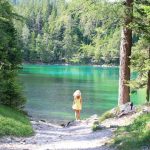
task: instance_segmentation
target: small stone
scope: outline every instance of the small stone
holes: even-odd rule
[[[10,140],[15,140],[15,138],[13,137],[9,137],[12,139]]]
[[[150,113],[150,107],[145,106],[142,111],[144,112],[142,113]]]
[[[120,126],[116,125],[110,125],[110,128],[118,128]]]
[[[61,124],[60,125],[60,126],[65,127],[65,124],[63,123]]]
[[[42,120],[39,121],[46,122],[46,120],[44,120],[42,119]]]

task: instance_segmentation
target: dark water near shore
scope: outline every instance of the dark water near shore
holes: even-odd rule
[[[20,78],[24,85],[24,92],[27,99],[26,109],[34,118],[39,119],[45,119],[51,121],[65,121],[74,119],[74,113],[71,108],[73,99],[72,93],[77,89],[80,89],[82,93],[83,103],[83,108],[82,112],[81,117],[84,118],[88,117],[94,114],[100,115],[105,111],[110,109],[117,105],[118,90],[118,86],[119,70],[117,67],[106,68],[90,66],[73,66],[51,65],[24,65],[22,70],[20,74]],[[145,98],[142,90],[135,93],[137,94],[132,95],[131,99],[137,104],[143,103]]]

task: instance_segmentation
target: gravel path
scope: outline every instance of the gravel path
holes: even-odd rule
[[[119,126],[124,126],[128,125],[133,122],[133,121],[137,116],[141,115],[140,111],[139,113],[135,113],[121,117],[122,118],[112,118],[105,120],[101,125],[105,127],[101,130],[94,132],[92,131],[91,127],[96,120],[97,120],[97,116],[95,115],[86,120],[83,120],[78,122],[74,121],[75,122],[70,122],[68,126],[67,127],[63,127],[49,123],[41,121],[31,121],[35,134],[34,136],[28,138],[24,138],[8,137],[0,138],[0,150],[115,150],[111,148],[106,146],[106,142],[107,143],[111,140],[113,135],[113,131]]]
[[[32,120],[33,127],[35,131],[35,135],[31,137],[27,138],[23,138],[7,137],[0,139],[0,150],[68,150],[66,149],[73,150],[83,149],[86,150],[110,150],[110,148],[106,147],[104,144],[110,140],[113,132],[113,129],[107,128],[109,129],[104,129],[100,131],[93,132],[91,129],[91,125],[92,123],[88,120],[84,120],[86,121],[74,122],[67,127],[63,127],[44,122],[40,121],[39,122],[33,121]]]

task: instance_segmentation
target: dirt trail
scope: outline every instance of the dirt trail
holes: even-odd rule
[[[101,130],[94,132],[92,130],[91,125],[92,127],[94,121],[97,120],[97,116],[95,115],[86,120],[70,122],[68,126],[67,127],[63,127],[49,123],[40,121],[31,121],[35,134],[34,136],[27,138],[5,137],[0,139],[0,150],[114,150],[111,148],[106,146],[106,142],[107,143],[112,139],[113,135],[113,131],[119,126],[130,125],[128,124],[132,123],[135,118],[141,114],[142,113],[135,113],[130,115],[124,116],[120,118],[111,118],[106,120],[101,124],[104,128]]]
[[[33,127],[35,131],[35,135],[31,137],[27,138],[23,138],[7,137],[0,139],[0,150],[68,150],[66,149],[73,150],[83,149],[92,150],[109,150],[111,149],[105,146],[104,146],[106,142],[110,140],[113,133],[113,129],[110,128],[99,131],[93,132],[91,128],[92,122],[89,120],[82,120],[84,121],[77,122],[73,122],[67,127],[63,127],[56,125],[40,121],[39,122],[33,121],[32,120]]]

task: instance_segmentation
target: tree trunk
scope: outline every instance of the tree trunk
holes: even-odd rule
[[[149,102],[150,102],[150,71],[149,69],[148,74],[147,86],[146,95],[146,101]],[[150,47],[149,49],[149,60],[150,58]]]
[[[120,64],[119,81],[119,94],[118,103],[119,105],[124,104],[130,101],[130,89],[126,84],[130,79],[130,67],[129,69],[130,63],[131,50],[132,44],[132,31],[129,27],[130,23],[132,22],[133,8],[133,0],[126,0],[124,4],[125,4],[125,9],[124,26],[122,30],[121,42],[120,49]]]

